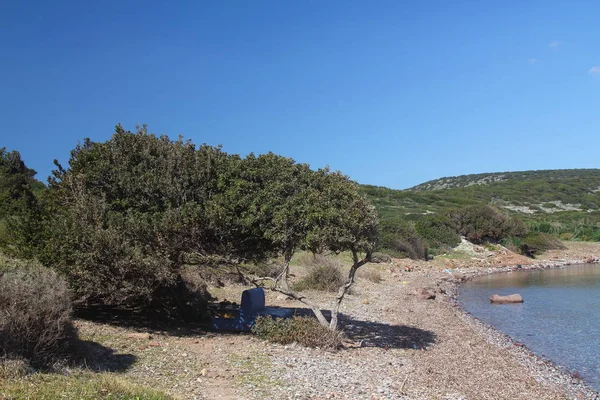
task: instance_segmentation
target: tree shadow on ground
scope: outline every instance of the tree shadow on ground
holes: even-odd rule
[[[426,349],[436,342],[436,333],[421,329],[417,327],[404,325],[393,325],[385,323],[361,320],[344,314],[339,314],[339,325],[343,330],[346,337],[356,342],[360,343],[360,347],[394,348],[399,349]],[[296,316],[313,316],[313,312],[309,309],[305,308],[297,308],[293,310]],[[331,313],[324,310],[322,314],[330,321]]]
[[[166,333],[173,336],[190,336],[201,335],[210,329],[210,319],[208,318],[192,322],[188,322],[171,318],[167,318],[151,312],[132,309],[133,310],[104,306],[95,306],[76,309],[75,317],[87,321],[105,324],[151,334],[162,333]]]
[[[118,354],[115,350],[102,345],[96,342],[78,339],[75,345],[75,353],[73,359],[73,363],[78,366],[82,366],[94,372],[123,372],[129,369],[136,361],[137,357],[132,354]]]
[[[141,332],[154,333],[166,333],[172,336],[181,337],[205,335],[223,335],[240,334],[237,332],[212,330],[209,319],[191,323],[174,320],[163,320],[151,317],[146,313],[105,307],[101,308],[96,307],[78,310],[76,316],[82,319],[136,330]],[[344,331],[347,338],[359,343],[361,347],[395,348],[402,349],[425,349],[436,342],[436,333],[416,327],[404,325],[393,325],[385,323],[362,320],[343,314],[339,315],[340,326]],[[305,308],[290,308],[296,316],[314,316],[312,310]],[[329,320],[331,316],[329,311],[323,310],[324,317]]]

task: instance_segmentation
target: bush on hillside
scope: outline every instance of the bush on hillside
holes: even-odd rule
[[[308,347],[327,349],[337,349],[341,347],[343,336],[342,331],[333,331],[321,325],[316,319],[309,317],[297,317],[286,319],[274,319],[269,316],[259,316],[256,320],[252,328],[252,332],[260,338],[272,342],[284,344],[298,343],[303,346]]]
[[[299,260],[299,264],[307,268],[308,274],[304,277],[294,284],[294,290],[298,291],[309,290],[314,290],[332,292],[336,292],[343,285],[345,281],[342,275],[341,264],[338,260],[317,254],[312,255],[307,253],[302,255]]]
[[[380,246],[393,256],[401,258],[407,257],[413,259],[427,259],[428,255],[426,244],[421,236],[417,232],[412,222],[407,221],[400,219],[392,219],[381,222],[380,237]]]
[[[76,337],[76,332],[71,319],[71,298],[66,282],[53,271],[37,266],[30,266],[26,268],[4,268],[0,275],[0,352],[10,359],[24,359],[28,361],[35,367],[48,367],[64,358]]]
[[[466,237],[466,239],[474,243],[479,244],[486,242],[497,243],[503,239],[511,236],[518,237],[522,237],[527,233],[527,229],[524,223],[520,220],[501,213],[498,209],[487,205],[473,205],[466,207],[457,209],[449,213],[448,217],[456,227],[459,234]]]
[[[460,237],[450,219],[443,215],[428,215],[420,218],[415,222],[415,230],[426,242],[429,249],[434,249],[437,251],[444,251],[457,246],[461,242]]]
[[[541,253],[548,250],[565,249],[566,247],[557,237],[541,232],[532,232],[520,240],[519,247],[519,252],[524,255],[533,258]]]
[[[418,236],[412,236],[406,240],[398,239],[393,239],[389,245],[388,250],[393,252],[394,255],[400,258],[409,258],[415,260],[428,260],[428,250],[425,245],[423,239]]]

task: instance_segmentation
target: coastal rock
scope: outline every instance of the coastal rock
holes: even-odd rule
[[[523,303],[523,299],[521,295],[519,294],[513,294],[505,296],[501,296],[497,294],[495,294],[490,297],[490,301],[493,303],[501,304],[518,303]]]
[[[416,291],[417,296],[425,300],[431,300],[436,298],[436,295],[434,290],[430,288],[422,288],[422,289]]]
[[[467,279],[467,275],[461,272],[455,272],[451,274],[455,280],[459,282],[465,281]]]

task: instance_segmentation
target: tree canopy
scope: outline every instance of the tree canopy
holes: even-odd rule
[[[311,170],[309,166],[272,153],[242,157],[225,153],[219,147],[197,146],[188,141],[150,134],[144,125],[132,133],[118,125],[114,135],[107,142],[93,142],[88,139],[73,149],[67,168],[58,163],[49,184],[44,242],[40,256],[45,263],[64,274],[71,284],[78,302],[147,307],[161,305],[164,309],[180,310],[183,305],[198,304],[184,296],[189,290],[183,272],[189,265],[201,271],[206,268],[231,266],[281,256],[283,260],[280,282],[287,282],[290,260],[295,251],[303,247],[314,251],[351,251],[358,269],[360,254],[369,258],[377,243],[377,217],[373,207],[359,194],[357,185],[342,174],[325,169]],[[352,284],[354,275],[347,279]]]

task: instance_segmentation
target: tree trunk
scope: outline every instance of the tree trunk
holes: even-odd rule
[[[370,261],[371,257],[371,252],[367,253],[363,260],[359,260],[357,251],[353,249],[352,251],[353,259],[353,264],[350,270],[348,275],[348,279],[345,284],[340,287],[337,295],[335,304],[331,311],[331,320],[329,324],[329,329],[333,331],[338,330],[338,317],[341,304],[346,294],[351,287],[354,283],[355,279],[355,275],[358,268]]]
[[[346,283],[339,288],[335,303],[331,311],[331,320],[327,321],[322,311],[318,306],[303,295],[294,291],[290,288],[288,280],[289,274],[289,264],[291,257],[286,257],[282,271],[277,279],[269,278],[265,278],[247,279],[258,287],[263,287],[262,282],[269,280],[275,282],[271,290],[284,294],[308,306],[312,311],[321,325],[328,328],[333,331],[338,330],[338,317],[341,304],[346,294],[353,284],[355,280],[356,270],[371,260],[371,252],[367,253],[364,259],[360,260],[359,259],[357,250],[352,250],[353,260],[353,264],[350,269]]]

